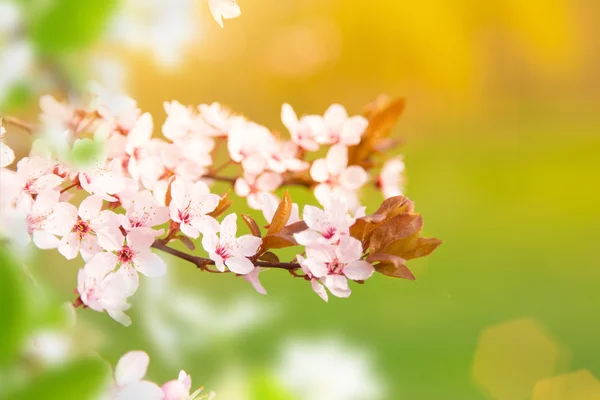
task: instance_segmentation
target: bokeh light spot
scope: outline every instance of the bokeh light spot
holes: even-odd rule
[[[559,346],[534,320],[525,318],[504,323],[487,328],[481,334],[475,354],[472,373],[475,380],[492,398],[500,400],[518,400],[530,398],[535,383],[553,374],[559,359]]]
[[[536,385],[533,392],[532,400],[595,400],[600,399],[600,382],[587,370],[580,370],[540,381]]]

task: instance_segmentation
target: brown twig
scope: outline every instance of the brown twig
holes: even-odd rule
[[[35,125],[22,120],[18,118],[7,116],[2,116],[4,117],[0,117],[0,121],[1,120],[5,123],[19,128],[28,132],[28,133],[32,133],[35,129]]]
[[[205,268],[209,265],[215,265],[214,261],[210,259],[189,254],[167,246],[162,240],[158,239],[153,243],[152,247],[167,253],[173,256],[189,262],[195,265],[202,270],[210,272],[219,272]],[[290,271],[294,271],[300,268],[299,263],[274,263],[262,261],[253,261],[253,265],[260,267],[284,269]]]

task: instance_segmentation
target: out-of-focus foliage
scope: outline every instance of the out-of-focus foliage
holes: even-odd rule
[[[118,5],[118,0],[88,0],[84,1],[72,0],[54,0],[50,1],[38,1],[38,6],[29,3],[26,8],[33,11],[26,14],[29,34],[33,45],[37,50],[45,55],[60,54],[83,50],[97,41],[104,32],[112,16]]]
[[[35,330],[60,325],[65,323],[61,318],[60,306],[53,300],[45,296],[43,292],[27,274],[27,270],[19,265],[4,243],[0,247],[0,316],[3,326],[0,332],[0,400],[62,399],[95,399],[98,394],[105,389],[109,381],[110,370],[106,362],[97,357],[77,357],[52,365],[45,364],[40,353],[36,353]]]

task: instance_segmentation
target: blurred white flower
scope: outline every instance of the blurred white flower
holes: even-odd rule
[[[235,0],[208,0],[209,7],[212,15],[221,28],[223,28],[223,18],[228,19],[238,17],[241,13],[240,7],[237,5]]]
[[[21,13],[19,7],[15,3],[9,2],[2,2],[0,5],[0,35],[8,34],[13,32],[17,30],[21,23],[22,18]]]
[[[0,104],[4,101],[10,90],[14,84],[27,78],[33,63],[34,54],[30,44],[24,40],[16,40],[5,43],[0,51]]]
[[[235,338],[262,324],[276,315],[278,311],[270,303],[267,307],[266,302],[260,302],[256,296],[241,297],[228,301],[227,305],[207,300],[195,292],[187,291],[180,287],[174,288],[168,273],[160,279],[148,280],[141,290],[143,298],[138,303],[138,307],[141,311],[141,320],[150,339],[160,353],[163,359],[177,366],[185,356],[204,350],[218,342],[231,338]]]
[[[166,66],[172,66],[178,63],[184,55],[185,48],[197,35],[198,22],[195,17],[196,13],[194,0],[125,0],[109,32],[109,38],[117,43],[143,50],[149,50],[160,63]]]
[[[286,347],[281,361],[273,372],[279,379],[282,384],[301,400],[375,400],[383,397],[383,384],[373,371],[369,354],[344,344],[337,339],[331,339],[314,342],[306,340],[299,340],[288,343]]]
[[[403,194],[405,182],[405,164],[401,156],[397,156],[386,161],[382,168],[379,176],[376,182],[382,191],[384,196],[386,199],[394,196],[398,196]]]

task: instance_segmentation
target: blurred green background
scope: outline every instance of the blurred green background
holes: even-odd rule
[[[305,283],[276,270],[260,274],[269,295],[259,296],[243,279],[202,273],[187,264],[168,257],[170,286],[144,279],[133,301],[131,328],[123,327],[104,314],[77,309],[78,325],[86,328],[77,343],[96,348],[112,365],[129,349],[145,350],[152,356],[148,377],[160,382],[174,378],[181,367],[191,374],[195,383],[225,394],[232,383],[256,382],[276,368],[286,343],[296,338],[308,341],[332,338],[369,354],[373,372],[384,384],[388,399],[577,399],[585,397],[534,397],[536,382],[583,369],[600,378],[600,297],[599,227],[600,139],[600,4],[595,0],[385,1],[301,0],[239,0],[242,16],[226,21],[223,31],[211,19],[204,1],[198,0],[194,23],[198,31],[186,45],[183,58],[174,66],[160,65],[147,50],[130,49],[100,38],[59,55],[46,48],[66,71],[94,54],[111,55],[127,72],[123,85],[143,110],[152,112],[157,129],[165,116],[161,102],[174,99],[188,105],[218,101],[275,130],[285,130],[279,119],[281,103],[288,102],[300,113],[322,113],[330,103],[340,102],[353,114],[380,93],[406,97],[408,107],[394,135],[403,139],[408,183],[406,192],[425,219],[425,235],[441,238],[445,243],[429,258],[411,262],[417,281],[411,282],[376,276],[364,285],[354,285],[352,297],[322,302]],[[57,297],[70,302],[81,260],[66,262],[58,253],[36,251],[29,266],[35,278],[49,283]],[[38,109],[24,101],[4,105],[13,115],[35,117]],[[361,196],[369,211],[374,212],[382,197],[369,188]],[[311,194],[297,190],[291,196],[300,205],[315,201]],[[91,70],[76,70],[76,81],[101,78]],[[23,155],[28,144],[8,136],[8,141]],[[64,25],[58,24],[45,33],[60,37]],[[64,96],[59,86],[47,85],[42,87]],[[94,12],[77,17],[94,21]]]

